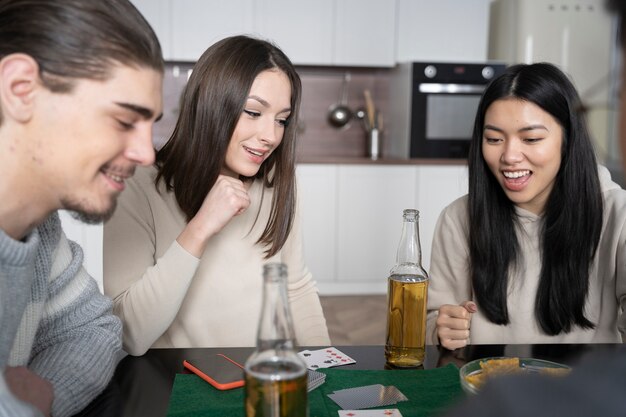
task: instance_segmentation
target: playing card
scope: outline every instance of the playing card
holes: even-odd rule
[[[356,361],[341,351],[333,347],[330,347],[317,350],[305,350],[298,353],[305,361],[308,369],[314,370],[355,363]]]
[[[344,410],[356,410],[391,405],[395,404],[400,401],[406,401],[407,399],[396,387],[392,386],[386,387],[380,384],[371,385],[340,390],[327,395]]]
[[[403,417],[398,409],[380,409],[378,410],[339,410],[338,413],[339,417]]]
[[[308,374],[307,389],[309,392],[316,388],[325,382],[325,377],[327,376],[323,373],[311,370],[308,370]]]

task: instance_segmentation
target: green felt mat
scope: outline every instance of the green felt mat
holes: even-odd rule
[[[441,368],[426,370],[367,370],[321,369],[327,375],[325,383],[309,393],[309,417],[337,417],[340,407],[326,395],[337,390],[373,384],[395,385],[409,400],[386,408],[398,408],[404,417],[435,416],[460,399],[463,395],[460,385],[458,368],[452,364]],[[175,380],[168,408],[168,417],[198,416],[244,417],[243,399],[244,395],[244,387],[226,391],[219,391],[195,375],[187,374],[177,374]]]

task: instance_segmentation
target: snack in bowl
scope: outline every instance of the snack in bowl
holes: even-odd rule
[[[466,392],[474,394],[482,387],[486,381],[499,375],[530,373],[538,373],[552,375],[565,375],[572,369],[568,366],[553,362],[530,358],[522,358],[514,357],[510,358],[504,357],[499,357],[495,358],[488,358],[476,360],[469,362],[462,367],[460,371],[461,386]]]

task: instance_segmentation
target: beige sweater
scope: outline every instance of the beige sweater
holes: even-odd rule
[[[586,317],[595,324],[597,328],[585,330],[575,326],[570,333],[551,336],[543,334],[534,317],[534,306],[541,265],[538,247],[541,217],[521,209],[516,209],[521,225],[517,232],[522,254],[520,265],[510,278],[508,305],[510,322],[507,326],[493,324],[481,314],[479,304],[477,313],[473,314],[470,332],[470,344],[602,343],[621,342],[620,334],[626,327],[626,317],[621,311],[626,304],[626,192],[611,180],[607,170],[602,166],[599,172],[604,201],[604,220],[598,251],[592,266],[589,291],[585,308]],[[469,275],[469,260],[467,211],[467,195],[454,202],[441,213],[434,233],[431,261],[428,307],[427,343],[438,344],[435,323],[439,307],[444,304],[457,305],[466,300],[474,300]]]
[[[268,262],[283,262],[287,264],[289,277],[288,290],[297,343],[310,346],[329,345],[330,341],[315,282],[304,263],[298,212],[291,233],[281,251],[270,259],[263,259],[263,248],[255,243],[266,225],[270,210],[272,190],[266,188],[258,221],[254,223],[261,202],[262,186],[261,181],[254,181],[249,190],[251,205],[243,214],[235,217],[216,235],[210,240],[201,259],[192,256],[177,243],[176,239],[187,223],[172,193],[167,193],[161,181],[159,194],[154,187],[155,168],[139,168],[120,197],[116,214],[104,227],[104,292],[114,299],[114,311],[122,319],[124,327],[123,335],[124,349],[132,355],[142,355],[149,347],[207,347],[254,346],[262,299],[262,266]]]

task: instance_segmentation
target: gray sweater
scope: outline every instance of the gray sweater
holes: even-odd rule
[[[16,241],[0,230],[0,365],[3,371],[8,366],[27,366],[32,371],[51,382],[54,388],[53,417],[71,416],[83,408],[104,389],[112,376],[117,356],[121,348],[121,325],[119,319],[111,314],[111,301],[99,293],[96,282],[82,269],[83,255],[79,246],[65,238],[58,215],[54,213],[40,226],[33,231],[22,241]],[[37,410],[12,396],[3,377],[0,377],[0,417],[40,415]]]

